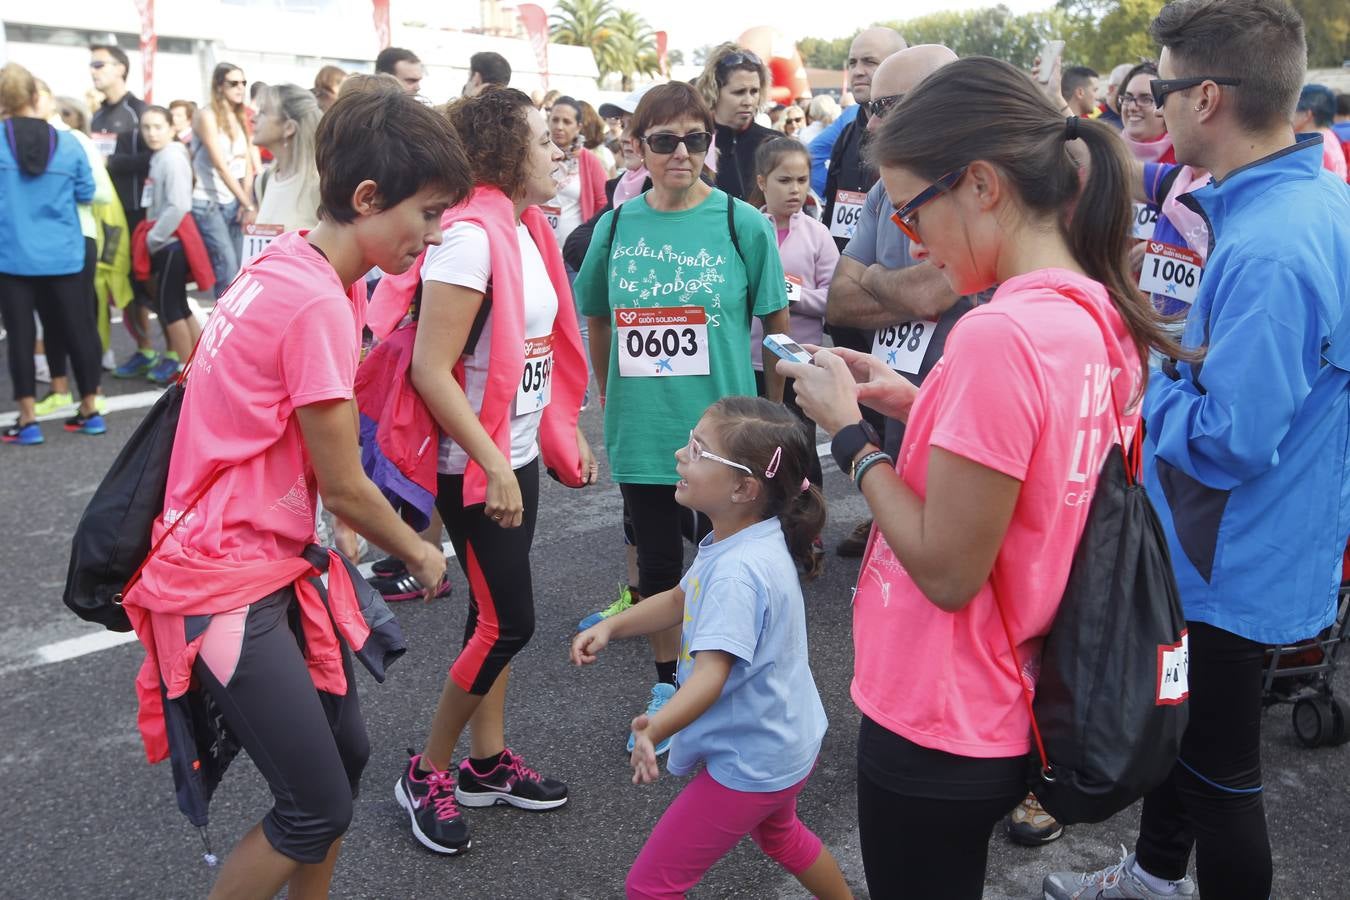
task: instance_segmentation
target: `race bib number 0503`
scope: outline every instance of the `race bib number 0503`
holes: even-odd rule
[[[711,374],[706,312],[701,306],[615,310],[620,375],[627,377],[662,377]]]
[[[866,199],[866,195],[859,192],[840,190],[836,192],[834,209],[830,224],[830,233],[833,238],[852,239],[861,217]]]
[[[1160,242],[1150,241],[1146,244],[1140,279],[1140,287],[1145,293],[1157,294],[1191,304],[1196,298],[1203,272],[1203,265],[1200,255],[1191,250]]]
[[[877,330],[872,351],[874,356],[896,371],[908,374],[918,375],[937,326],[936,321],[913,320]]]

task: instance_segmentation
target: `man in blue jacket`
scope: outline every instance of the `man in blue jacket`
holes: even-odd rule
[[[1150,29],[1163,50],[1153,91],[1181,162],[1209,170],[1214,181],[1183,200],[1208,220],[1212,246],[1182,342],[1204,354],[1152,378],[1142,407],[1147,426],[1146,483],[1165,530],[1188,625],[1190,721],[1173,773],[1144,800],[1137,851],[1115,866],[1084,876],[1060,872],[1045,879],[1046,898],[1195,896],[1187,868],[1194,847],[1200,892],[1206,897],[1264,900],[1271,895],[1272,867],[1262,796],[1259,738],[1264,647],[1308,638],[1332,622],[1350,519],[1347,455],[1350,424],[1350,189],[1323,169],[1320,135],[1294,135],[1288,123],[1305,74],[1306,49],[1302,19],[1284,0],[1179,0],[1164,7]]]

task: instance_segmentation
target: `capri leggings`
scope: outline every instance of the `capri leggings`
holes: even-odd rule
[[[43,337],[51,377],[64,377],[68,376],[67,359],[71,352],[64,321],[58,316],[54,321],[43,323],[44,330]],[[93,317],[87,322],[97,333],[99,312],[95,289],[95,281],[97,262],[96,241],[92,238],[85,238],[85,266],[81,273],[83,281],[82,292],[86,298]],[[101,349],[101,342],[97,347]]]
[[[152,273],[151,280],[154,286],[157,311],[163,325],[169,325],[188,318],[191,314],[187,299],[186,283],[187,277],[187,263],[181,243],[175,240],[152,255],[151,263]]]
[[[343,697],[316,690],[304,658],[298,622],[299,611],[294,590],[288,586],[238,612],[211,617],[193,671],[219,707],[228,726],[266,780],[275,802],[260,824],[268,841],[280,854],[304,864],[322,863],[334,841],[344,835],[352,819],[354,798],[371,748],[361,714],[350,654],[342,645],[343,665],[349,691]]]
[[[696,543],[712,529],[706,517],[682,506],[675,500],[675,485],[620,483],[626,516],[625,535],[636,548],[639,577],[638,591],[644,598],[672,589],[678,584],[683,573],[683,542],[686,538]]]
[[[764,852],[795,877],[811,867],[822,853],[822,841],[799,820],[795,803],[807,779],[779,791],[763,793],[742,792],[721,785],[704,768],[689,782],[662,816],[630,870],[625,887],[629,900],[674,900],[682,897],[701,880],[706,871],[748,834]]]
[[[450,668],[450,676],[464,692],[484,696],[513,657],[527,645],[534,631],[535,617],[529,557],[536,524],[539,490],[539,463],[537,459],[515,471],[523,502],[522,524],[516,528],[503,528],[485,515],[485,503],[463,506],[463,475],[441,474],[438,478],[437,506],[471,590],[463,647]]]

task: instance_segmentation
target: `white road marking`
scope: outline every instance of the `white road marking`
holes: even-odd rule
[[[54,663],[76,658],[84,655],[129,643],[137,640],[134,632],[114,632],[105,630],[82,635],[78,637],[55,642],[38,648],[35,653],[42,663]]]
[[[106,412],[110,413],[151,407],[159,399],[164,391],[157,389],[137,393],[108,396],[106,400]],[[39,421],[47,421],[66,420],[74,414],[77,404],[47,415],[39,417]],[[18,422],[18,411],[6,413],[0,413],[0,427],[7,427]]]

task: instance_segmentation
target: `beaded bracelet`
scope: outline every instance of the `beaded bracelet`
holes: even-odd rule
[[[873,451],[860,459],[854,466],[854,479],[856,487],[861,491],[861,483],[866,472],[873,466],[883,461],[893,465],[893,459],[883,451]]]

